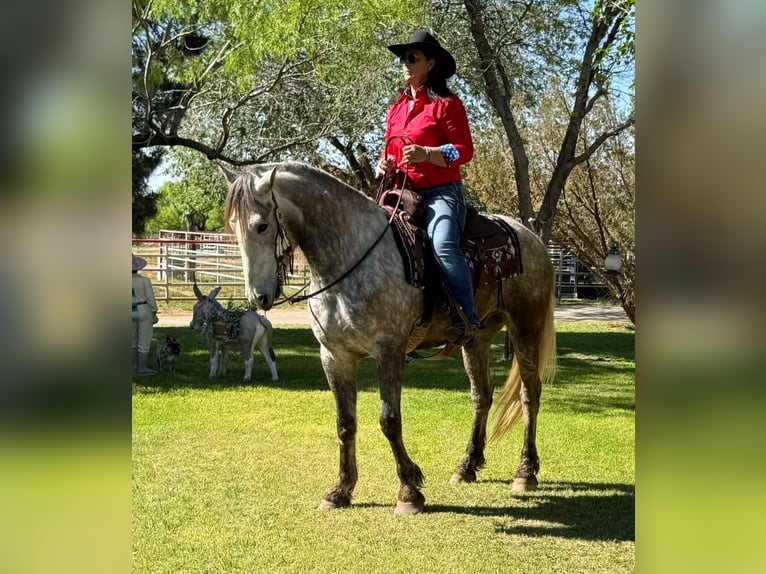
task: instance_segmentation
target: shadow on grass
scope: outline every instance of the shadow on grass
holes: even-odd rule
[[[537,492],[517,496],[518,505],[497,507],[469,506],[427,505],[425,513],[448,513],[503,518],[497,525],[497,532],[510,535],[519,534],[538,537],[555,537],[586,540],[635,541],[635,487],[629,484],[577,483],[560,482],[542,485]]]
[[[561,360],[569,355],[573,355],[585,360],[600,362],[605,361],[634,361],[635,355],[635,334],[631,332],[557,332],[557,352]]]
[[[175,337],[183,348],[174,374],[164,373],[134,380],[134,392],[147,393],[176,392],[182,389],[226,389],[257,386],[298,391],[329,390],[319,360],[319,345],[308,327],[275,327],[274,342],[280,381],[273,382],[262,356],[256,352],[251,383],[243,383],[244,367],[238,351],[231,351],[225,378],[209,379],[209,359],[205,341],[200,334],[187,327],[164,327],[155,329],[153,351],[158,341],[163,341],[167,335]],[[589,376],[603,377],[615,374],[632,373],[632,366],[625,362],[632,361],[634,337],[632,333],[608,332],[559,333],[560,375],[554,385],[582,384],[577,382]],[[460,354],[442,361],[410,361],[405,370],[404,388],[468,391],[469,385]],[[511,364],[501,359],[505,333],[501,332],[494,341],[491,352],[491,369],[496,386],[502,386]],[[604,400],[608,401],[601,387],[593,396],[592,404],[571,404],[575,410],[593,411],[608,408],[632,408],[632,397],[618,397],[616,404],[604,404]],[[361,360],[358,372],[358,387],[360,391],[377,390],[376,363],[371,359]]]

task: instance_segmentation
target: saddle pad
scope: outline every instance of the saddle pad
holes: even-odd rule
[[[214,321],[212,324],[212,331],[213,337],[219,340],[225,341],[237,339],[239,336],[240,327],[238,322],[236,323],[220,321]]]
[[[507,235],[508,239],[505,245],[499,248],[483,250],[473,245],[464,245],[463,249],[475,291],[481,285],[500,282],[523,272],[523,267],[518,236],[514,229],[499,217],[489,215],[484,216],[500,227]]]
[[[425,274],[424,243],[422,230],[414,227],[402,219],[402,211],[397,212],[392,218],[393,208],[388,206],[382,206],[388,213],[391,220],[390,226],[392,229],[396,244],[403,261],[406,281],[410,284],[421,289],[425,288],[426,281]]]

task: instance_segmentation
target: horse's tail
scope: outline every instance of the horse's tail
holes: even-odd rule
[[[518,360],[518,356],[515,352],[508,378],[497,401],[498,416],[491,434],[492,439],[500,438],[510,429],[522,414],[522,405],[520,399],[521,378]],[[556,336],[554,320],[555,297],[551,291],[543,332],[539,340],[537,369],[540,388],[536,389],[539,397],[543,385],[552,381],[556,371]]]

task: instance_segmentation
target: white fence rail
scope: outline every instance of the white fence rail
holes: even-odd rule
[[[152,280],[157,300],[171,301],[195,300],[191,286],[196,282],[204,294],[215,286],[230,287],[234,288],[225,290],[227,299],[244,300],[244,278],[240,252],[233,235],[222,233],[161,230],[156,238],[132,239],[133,252],[147,260],[147,265],[144,271]],[[296,273],[288,277],[288,284],[303,284],[309,271],[305,265],[296,266]]]

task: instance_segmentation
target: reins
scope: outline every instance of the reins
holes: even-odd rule
[[[309,299],[327,291],[338,284],[355,270],[371,253],[387,233],[401,202],[401,195],[399,195],[395,208],[392,212],[387,224],[380,235],[358,260],[340,276],[326,286],[306,295],[298,295],[310,285],[309,281],[295,293],[274,302],[273,307],[287,303],[292,305]],[[292,249],[281,222],[283,218],[272,189],[272,198],[275,208],[275,215],[278,230],[275,241],[275,253],[280,271],[286,266],[283,260],[288,253],[292,261]],[[384,154],[393,139],[400,139],[406,143],[412,143],[410,139],[405,136],[390,136],[384,144]],[[382,178],[377,193],[376,204],[385,188],[386,178]],[[407,172],[403,171],[403,179],[400,187],[404,189],[407,179]],[[428,179],[424,172],[418,165],[414,164],[424,176]],[[280,255],[280,246],[282,251]]]
[[[353,272],[367,257],[380,242],[389,230],[388,223],[383,231],[374,242],[357,261],[357,262],[339,277],[327,285],[309,294],[301,296],[295,296],[306,288],[310,284],[307,283],[296,293],[288,297],[286,296],[281,300],[274,302],[273,305],[279,305],[286,302],[291,304],[304,301],[309,299],[326,291],[335,286]]]
[[[381,233],[360,258],[348,269],[340,276],[327,285],[309,294],[300,296],[298,295],[310,285],[309,281],[295,293],[289,296],[285,296],[281,299],[273,303],[273,307],[286,303],[293,304],[307,300],[328,290],[335,286],[352,273],[370,254],[385,236],[393,219],[393,214]],[[275,214],[278,225],[277,241],[279,239],[280,233],[284,233],[281,223],[282,216],[272,190],[272,197],[275,207]],[[280,261],[280,257],[277,257],[279,265],[284,266],[284,262]],[[381,187],[383,182],[381,180]]]

